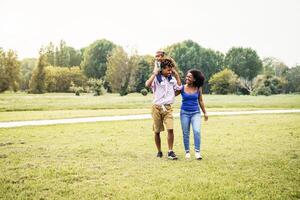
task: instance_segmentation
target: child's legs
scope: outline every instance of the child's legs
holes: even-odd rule
[[[195,151],[200,151],[201,139],[200,131],[201,123],[201,116],[200,112],[198,113],[196,113],[192,115],[191,120],[194,136],[194,139]]]
[[[189,113],[188,115],[185,111],[181,111],[180,115],[182,131],[183,133],[183,139],[184,147],[186,152],[189,152],[189,142],[190,126],[191,119],[189,115]]]

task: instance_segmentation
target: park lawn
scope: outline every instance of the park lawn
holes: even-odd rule
[[[151,126],[152,120],[145,120],[110,122],[86,123],[62,125],[0,129],[0,199],[168,199],[300,199],[300,176],[299,172],[300,164],[300,114],[269,114],[265,115],[222,116],[211,117],[202,127],[202,152],[204,159],[201,161],[184,159],[183,146],[181,139],[179,119],[175,119],[175,144],[174,149],[180,159],[176,161],[171,161],[166,158],[159,159],[155,157],[156,153]],[[162,145],[165,156],[166,149],[166,134],[162,133]]]
[[[28,120],[51,119],[86,117],[122,115],[137,114],[145,114],[150,113],[152,94],[145,96],[136,93],[121,97],[119,94],[106,94],[102,96],[96,97],[91,94],[84,94],[79,97],[69,93],[50,93],[38,95],[19,93],[5,93],[0,95],[0,121],[13,121]],[[273,109],[300,109],[300,95],[284,95],[262,96],[248,96],[226,95],[205,95],[204,97],[206,106],[208,111],[233,111],[250,110]],[[177,97],[174,106],[174,112],[179,112],[181,97]]]

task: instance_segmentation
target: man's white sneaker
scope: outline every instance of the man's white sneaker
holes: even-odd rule
[[[186,153],[185,156],[186,159],[190,159],[191,156],[190,153]]]
[[[197,160],[201,160],[202,158],[201,154],[199,153],[201,152],[195,152],[195,156]]]

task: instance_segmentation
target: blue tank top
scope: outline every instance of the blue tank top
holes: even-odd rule
[[[183,86],[181,91],[182,101],[181,109],[186,111],[193,112],[200,111],[199,106],[199,101],[198,103],[199,95],[201,95],[198,91],[194,93],[190,94],[189,93],[185,93],[184,88],[184,86]]]

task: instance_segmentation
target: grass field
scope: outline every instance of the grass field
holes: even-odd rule
[[[140,114],[149,113],[152,99],[152,94],[143,97],[141,94],[131,94],[122,97],[117,94],[107,94],[103,96],[96,97],[91,94],[84,94],[78,97],[73,94],[63,93],[51,93],[38,95],[19,93],[5,93],[0,95],[0,121],[32,120],[39,119],[53,119],[66,118],[83,117],[106,116],[117,115]],[[300,108],[300,95],[284,95],[262,96],[247,96],[225,95],[205,95],[204,98],[206,106],[208,111],[248,110],[271,109],[291,109]],[[179,95],[173,107],[175,112],[178,112],[180,106],[181,98]]]
[[[260,115],[211,117],[207,123],[203,123],[202,130],[202,151],[204,159],[200,161],[192,159],[188,161],[184,159],[183,146],[181,139],[179,120],[175,119],[175,151],[179,157],[179,161],[170,161],[165,158],[159,159],[155,157],[156,152],[151,129],[151,120],[91,123],[49,126],[0,129],[0,199],[152,199],[276,199],[300,199],[300,114]],[[162,145],[165,153],[167,149],[165,132],[162,136]]]

